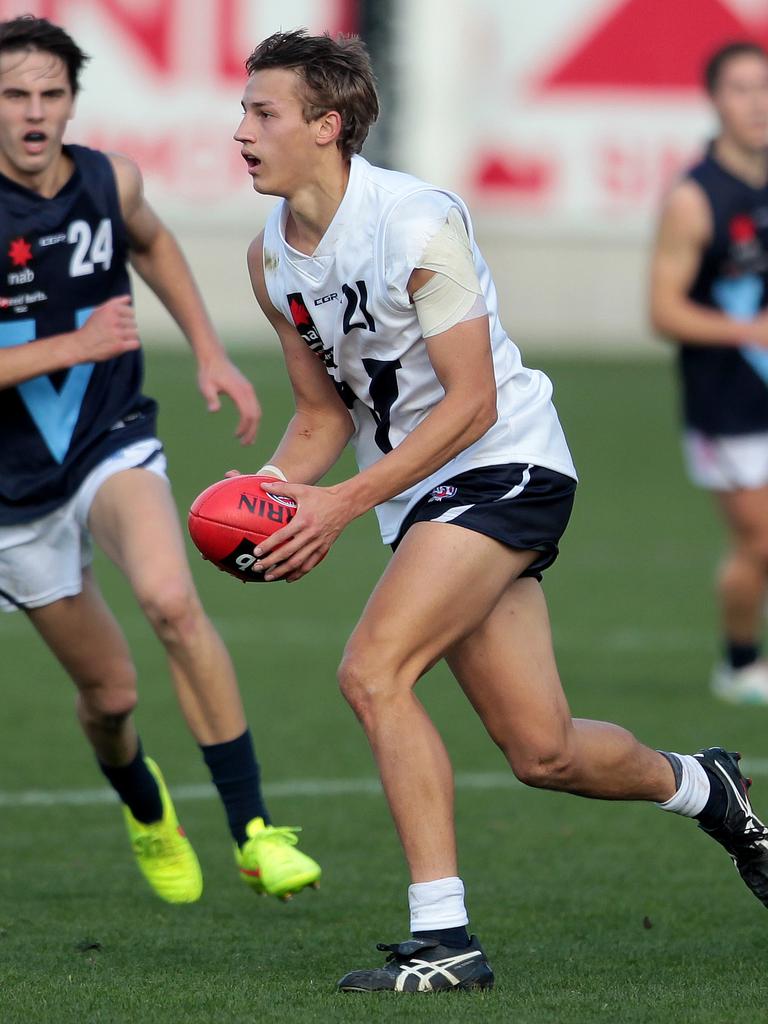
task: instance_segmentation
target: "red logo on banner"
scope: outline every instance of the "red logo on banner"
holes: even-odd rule
[[[89,4],[82,3],[76,6],[98,8],[99,15],[120,38],[120,45],[139,56],[149,70],[164,78],[177,73],[184,58],[187,35],[187,25],[194,7],[205,25],[207,14],[212,32],[208,43],[213,56],[211,66],[216,77],[231,82],[243,83],[244,77],[244,61],[257,39],[249,37],[247,31],[249,11],[256,6],[251,0],[196,0],[195,4],[183,0],[91,0]],[[29,11],[66,27],[72,18],[72,0],[28,0],[23,5],[16,0],[0,0],[0,20],[10,18],[24,11]],[[334,35],[339,32],[347,33],[357,31],[357,0],[327,0],[326,4],[318,4],[318,21]]]
[[[721,0],[695,0],[694,4],[675,0],[622,0],[604,18],[543,76],[539,87],[544,91],[594,89],[701,89],[703,67],[709,55],[720,46],[731,41],[745,39],[768,42],[768,19],[751,23],[734,11]]]
[[[489,153],[485,155],[475,176],[476,184],[485,189],[500,189],[537,194],[547,191],[553,182],[555,169],[552,161],[545,158],[505,151],[501,153]]]

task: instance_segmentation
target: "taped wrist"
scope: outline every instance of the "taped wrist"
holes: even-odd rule
[[[284,482],[287,482],[287,477],[280,468],[273,464],[266,464],[258,470],[258,475],[267,475],[276,477],[280,479]]]

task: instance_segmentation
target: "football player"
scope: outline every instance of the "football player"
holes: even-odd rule
[[[319,865],[296,849],[295,830],[272,826],[261,793],[258,768],[229,653],[201,606],[192,581],[155,425],[156,403],[142,394],[142,354],[130,295],[129,260],[174,316],[189,342],[197,364],[198,385],[209,410],[218,410],[220,392],[230,397],[239,412],[237,434],[246,445],[254,439],[260,412],[252,387],[226,357],[179,246],[144,198],[140,171],[130,159],[62,142],[74,105],[85,55],[65,31],[44,19],[25,16],[0,24],[0,206],[5,234],[0,262],[4,295],[0,305],[0,607],[22,610],[76,684],[78,717],[103,772],[120,797],[132,846],[142,871],[158,896],[172,903],[192,902],[201,896],[202,877],[195,853],[177,822],[172,802],[156,763],[144,755],[131,715],[136,703],[136,669],[121,628],[104,601],[90,567],[92,538],[122,570],[167,654],[178,699],[225,806],[241,876],[254,890],[284,897],[318,880]]]
[[[297,580],[315,567],[350,521],[375,507],[384,541],[396,549],[346,646],[339,672],[341,688],[367,734],[410,870],[410,938],[378,947],[388,954],[386,964],[349,972],[338,983],[342,991],[430,991],[491,986],[494,976],[477,937],[470,935],[454,835],[452,770],[443,742],[413,690],[420,677],[443,657],[518,778],[532,786],[605,799],[645,800],[692,819],[727,848],[752,892],[768,903],[768,831],[752,812],[735,756],[716,746],[692,755],[656,752],[615,724],[572,719],[557,671],[540,576],[554,561],[572,506],[577,477],[552,401],[548,377],[523,365],[519,351],[501,326],[492,276],[474,240],[469,210],[457,195],[412,177],[371,165],[359,153],[379,107],[370,62],[360,40],[294,32],[269,36],[248,57],[242,120],[235,135],[256,191],[282,198],[247,254],[254,292],[282,343],[296,410],[270,463],[270,490],[299,503],[294,520],[256,548],[254,569],[273,579]],[[334,486],[316,486],[349,442],[355,449],[360,472]]]
[[[717,696],[732,703],[768,704],[768,663],[760,656],[768,567],[768,264],[768,53],[755,43],[736,42],[713,53],[706,69],[706,86],[721,127],[703,158],[671,189],[663,209],[652,261],[651,317],[656,328],[677,344],[685,429],[683,445],[692,482],[712,492],[727,529],[729,548],[720,568],[718,582],[724,660],[714,668],[710,687]]]

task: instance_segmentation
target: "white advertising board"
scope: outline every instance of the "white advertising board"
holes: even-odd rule
[[[743,38],[768,42],[768,8],[762,0],[547,0],[534,4],[511,0],[460,0],[451,4],[448,17],[440,0],[423,0],[415,5],[402,0],[398,24],[403,119],[399,141],[400,159],[424,177],[452,185],[464,194],[476,210],[514,215],[517,225],[547,233],[609,231],[638,236],[647,232],[662,189],[701,149],[714,126],[700,83],[706,56],[723,43]]]

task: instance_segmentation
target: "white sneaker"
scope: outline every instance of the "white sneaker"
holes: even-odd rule
[[[768,704],[768,662],[759,660],[741,669],[735,669],[724,663],[716,664],[711,677],[711,691],[718,698],[729,703],[749,705]]]

